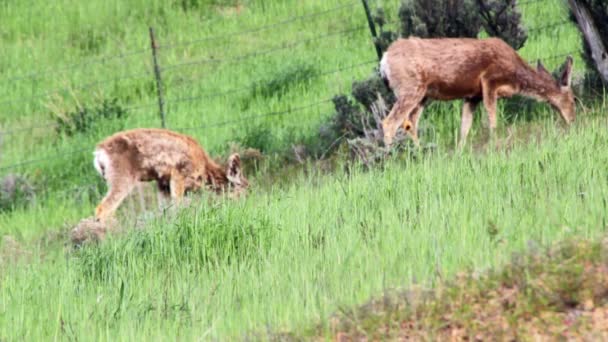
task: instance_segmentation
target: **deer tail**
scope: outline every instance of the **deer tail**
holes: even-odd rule
[[[386,87],[390,89],[390,69],[388,61],[388,57],[386,53],[385,52],[380,62],[380,75]]]
[[[109,155],[105,149],[104,149],[99,148],[94,151],[94,158],[93,163],[94,161],[94,166],[98,173],[105,179],[108,172],[108,170],[110,166],[110,159]]]

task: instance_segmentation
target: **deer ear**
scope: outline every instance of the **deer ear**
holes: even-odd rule
[[[546,69],[540,60],[538,60],[537,63],[537,72],[540,72],[549,74],[548,70]]]
[[[570,56],[568,56],[564,64],[562,75],[560,77],[560,81],[559,79],[560,86],[565,87],[570,87],[571,85],[572,74],[573,62],[573,58]]]
[[[235,153],[230,156],[228,160],[226,174],[229,181],[233,183],[239,183],[242,175],[241,164],[241,162],[240,157],[238,153]]]

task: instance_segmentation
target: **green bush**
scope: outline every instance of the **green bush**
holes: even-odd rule
[[[79,133],[86,133],[100,126],[102,121],[112,121],[125,118],[128,114],[127,110],[118,103],[117,99],[111,100],[104,100],[101,104],[93,106],[85,106],[77,108],[73,111],[62,114],[54,114],[56,123],[56,132],[61,135],[69,136],[73,136]]]

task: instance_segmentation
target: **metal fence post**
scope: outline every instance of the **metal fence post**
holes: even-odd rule
[[[152,27],[149,27],[149,31],[153,61],[157,90],[159,109],[162,127],[165,128],[166,126],[166,122],[164,106],[163,91],[161,72],[160,67],[158,62],[157,51],[158,47],[155,39],[154,30]]]
[[[377,55],[379,62],[382,58],[382,52],[380,48],[376,43],[375,40],[376,40],[378,36],[375,27],[370,9],[367,0],[362,0],[363,5],[365,10],[369,28],[371,33],[374,40],[374,45]]]

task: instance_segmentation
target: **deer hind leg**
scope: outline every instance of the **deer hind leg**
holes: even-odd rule
[[[458,144],[460,148],[464,147],[469,132],[472,125],[474,113],[478,105],[482,98],[473,98],[471,99],[465,99],[463,106],[462,113],[460,135],[460,140]]]
[[[410,91],[402,91],[398,96],[397,102],[396,102],[388,116],[383,120],[382,125],[384,133],[384,143],[388,148],[391,144],[399,126],[403,124],[406,118],[410,118],[412,112],[418,107],[424,98],[426,90],[424,87],[420,86]]]
[[[486,80],[482,80],[483,98],[483,103],[488,115],[488,118],[490,133],[492,137],[497,126],[496,108],[497,104],[497,96],[495,87],[492,86],[491,82]]]
[[[129,178],[117,177],[112,179],[108,180],[109,190],[108,192],[96,209],[95,216],[98,221],[104,222],[107,218],[111,217],[122,202],[133,189],[137,183],[136,180]]]

